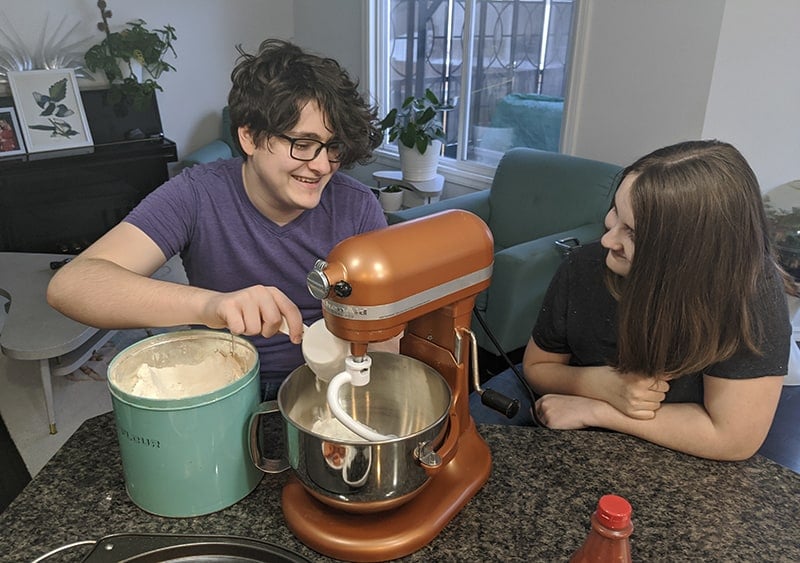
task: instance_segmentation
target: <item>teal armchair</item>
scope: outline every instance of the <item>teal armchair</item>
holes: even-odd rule
[[[557,153],[527,148],[515,148],[506,152],[499,163],[490,189],[388,214],[387,219],[392,224],[455,208],[471,211],[486,221],[494,237],[495,259],[491,286],[476,300],[476,306],[505,353],[524,347],[527,343],[549,283],[562,258],[564,250],[555,242],[574,238],[582,244],[597,240],[604,232],[604,218],[612,202],[621,166]],[[480,347],[494,355],[500,354],[480,325],[473,322],[473,329]]]
[[[227,159],[232,157],[241,155],[233,140],[230,129],[231,123],[228,107],[223,107],[221,129],[219,138],[205,145],[183,157],[182,162],[183,167],[189,167],[199,163],[203,163],[212,162],[219,159]]]

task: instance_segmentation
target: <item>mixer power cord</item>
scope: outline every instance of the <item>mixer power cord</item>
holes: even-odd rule
[[[497,339],[488,326],[481,313],[475,308],[473,308],[473,313],[484,331],[489,338],[496,349],[513,372],[521,384],[527,392],[530,402],[530,413],[535,426],[545,427],[536,414],[535,409],[535,404],[539,397],[532,389],[523,375],[519,370],[516,364],[509,358],[507,354],[502,348]],[[509,414],[508,410],[495,406],[490,402],[483,401],[483,395],[492,390],[488,390],[482,394],[482,402],[488,406],[504,414],[510,419],[517,412],[514,409],[514,414]]]

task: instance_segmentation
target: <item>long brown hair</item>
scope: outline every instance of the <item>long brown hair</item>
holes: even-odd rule
[[[630,194],[635,226],[635,253],[628,275],[624,278],[610,274],[607,279],[611,291],[619,300],[618,370],[673,377],[698,372],[709,365],[731,357],[742,345],[757,353],[761,332],[760,320],[753,314],[758,287],[780,272],[773,253],[759,186],[755,174],[739,151],[729,144],[717,141],[689,141],[659,149],[639,159],[622,172],[622,176],[635,175]]]

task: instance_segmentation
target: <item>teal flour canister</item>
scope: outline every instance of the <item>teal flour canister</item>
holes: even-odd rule
[[[258,351],[247,340],[218,331],[197,329],[166,333],[144,339],[121,351],[108,366],[108,377],[127,493],[134,503],[147,512],[167,517],[190,517],[214,512],[235,504],[255,488],[264,474],[251,463],[249,452],[249,418],[258,408],[260,396]]]

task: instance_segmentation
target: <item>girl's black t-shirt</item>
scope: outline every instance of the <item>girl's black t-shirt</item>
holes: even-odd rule
[[[597,242],[573,249],[564,260],[551,281],[531,336],[540,348],[551,353],[571,354],[570,365],[581,366],[614,365],[617,355],[617,303],[605,285],[605,259],[607,251]],[[742,379],[787,374],[791,335],[787,301],[780,276],[776,270],[762,291],[758,301],[760,309],[756,313],[763,321],[763,339],[760,344],[761,356],[743,347],[729,359],[709,366],[701,372],[683,376],[670,382],[670,389],[665,398],[665,402],[703,402],[703,373],[721,378]]]

